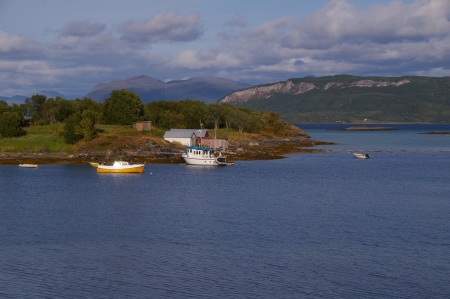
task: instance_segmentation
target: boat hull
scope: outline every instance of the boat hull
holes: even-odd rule
[[[200,158],[185,156],[183,156],[183,158],[186,164],[191,165],[213,166],[217,166],[216,159],[214,158]]]
[[[103,166],[99,165],[97,168],[97,173],[142,173],[144,169],[144,165],[130,167],[124,168],[116,168],[112,166]]]
[[[352,153],[352,154],[355,158],[362,159],[367,159],[371,157],[367,154],[356,153]]]
[[[142,173],[144,169],[145,164],[129,164],[128,162],[122,161],[115,161],[112,165],[108,165],[100,164],[97,167],[97,172],[100,173]]]

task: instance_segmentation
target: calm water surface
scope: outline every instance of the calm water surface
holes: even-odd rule
[[[450,138],[443,135],[425,135],[402,131],[359,134],[315,128],[308,130],[312,138],[337,142],[323,153],[294,155],[282,160],[247,162],[238,162],[234,167],[202,168],[180,165],[147,165],[142,175],[122,175],[98,174],[88,165],[43,165],[38,169],[22,169],[15,165],[0,165],[0,298],[446,298],[450,297]],[[372,159],[353,159],[349,152],[362,149],[371,151]]]

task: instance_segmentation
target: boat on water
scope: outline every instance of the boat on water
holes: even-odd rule
[[[142,173],[144,169],[145,164],[130,164],[129,162],[123,161],[113,161],[115,162],[111,165],[99,164],[97,166],[97,173]]]
[[[89,162],[90,166],[96,168],[98,167],[99,163],[97,162]]]
[[[39,168],[39,165],[37,164],[19,164],[19,167],[26,168]]]
[[[361,153],[352,153],[352,155],[356,158],[363,159],[367,159],[371,157],[367,154]]]
[[[225,166],[234,164],[234,162],[230,162],[226,160],[226,156],[223,156],[220,150],[216,150],[211,148],[206,147],[194,146],[188,146],[185,153],[181,154],[186,164],[190,165],[213,166]]]

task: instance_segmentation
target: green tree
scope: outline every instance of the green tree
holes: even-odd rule
[[[41,122],[43,117],[42,112],[42,108],[44,103],[46,102],[47,98],[45,95],[41,95],[35,94],[37,95],[34,95],[30,98],[26,98],[25,103],[26,107],[26,111],[27,117],[31,119],[31,122],[37,124]]]
[[[180,102],[180,106],[181,110],[179,111],[185,118],[185,122],[184,127],[193,129],[194,128],[199,128],[200,124],[206,121],[207,115],[207,107],[204,103],[197,101],[188,100]]]
[[[63,132],[63,136],[65,143],[72,144],[76,144],[79,140],[83,139],[83,133],[80,126],[81,119],[81,115],[79,113],[75,113],[66,119],[66,120],[64,124]]]
[[[55,117],[57,109],[58,109],[57,104],[57,103],[54,98],[49,98],[41,105],[40,110],[41,123],[44,124],[53,124],[57,122]]]
[[[74,101],[64,99],[60,97],[56,97],[55,101],[56,103],[56,108],[57,108],[55,112],[54,118],[56,122],[63,123],[75,110],[75,105]]]
[[[109,98],[107,98],[103,104],[103,116],[106,124],[129,125],[139,120],[143,117],[144,113],[144,105],[137,94],[132,91],[123,89],[121,90],[113,90]]]
[[[213,121],[215,130],[219,129],[220,122],[224,119],[226,108],[224,105],[215,103],[213,104],[209,104],[207,108],[207,112],[208,118],[212,120]]]
[[[15,137],[22,136],[26,134],[26,132],[22,127],[22,118],[20,114],[16,112],[3,112],[2,114],[1,112],[0,123],[0,137]]]
[[[0,100],[0,113],[6,112],[11,110],[11,108],[6,101],[2,100]]]
[[[74,113],[65,121],[64,126],[63,133],[64,141],[69,144],[74,144],[80,140],[89,141],[93,139],[96,131],[95,128],[97,113],[91,110],[86,110],[82,112],[79,111]]]
[[[251,125],[251,123],[248,115],[243,110],[239,109],[234,109],[230,114],[231,125],[239,130],[239,133],[242,134],[245,129],[249,129]]]
[[[96,131],[95,132],[95,127],[97,115],[95,111],[90,110],[86,110],[82,112],[80,124],[80,129],[83,135],[83,140],[85,141],[89,141],[93,139]]]

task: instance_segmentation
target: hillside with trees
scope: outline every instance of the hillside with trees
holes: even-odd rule
[[[366,121],[375,123],[406,122],[450,123],[450,77],[418,77],[414,76],[402,77],[363,77],[344,75],[336,76],[296,78],[281,82],[253,87],[242,91],[237,91],[223,98],[220,102],[232,104],[238,107],[277,112],[283,120],[292,123],[332,123],[336,122],[359,123]]]

